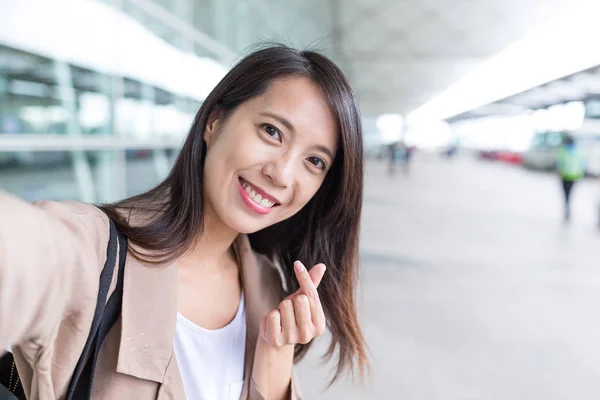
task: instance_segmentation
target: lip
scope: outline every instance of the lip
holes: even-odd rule
[[[238,189],[242,198],[247,205],[254,211],[260,214],[264,215],[272,212],[275,207],[280,204],[278,200],[272,196],[269,195],[256,186],[243,178],[242,178],[238,180]],[[272,207],[265,207],[258,204],[252,200],[242,185],[241,179],[247,183],[252,186],[255,191],[260,194],[265,198],[272,202],[277,203]]]
[[[238,181],[239,180],[243,180],[244,181],[251,186],[256,193],[261,194],[262,197],[267,199],[272,202],[277,204],[281,204],[281,203],[278,199],[266,192],[262,189],[253,183],[245,179],[246,178],[239,177]]]

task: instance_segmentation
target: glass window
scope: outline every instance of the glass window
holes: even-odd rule
[[[532,138],[531,143],[531,147],[533,148],[537,148],[542,147],[545,145],[547,133],[536,133]]]
[[[137,149],[125,151],[88,151],[84,152],[58,151],[0,152],[0,189],[10,192],[28,201],[35,201],[43,199],[56,200],[65,200],[69,199],[92,202],[104,202],[113,201],[126,196],[133,196],[154,187],[164,176],[165,171],[160,171],[156,159],[157,155],[166,163],[165,167],[170,168],[176,155],[174,151]],[[117,168],[116,158],[124,156],[124,168]],[[117,187],[120,180],[124,186],[124,193],[118,193]]]
[[[585,106],[585,118],[596,119],[600,119],[600,100],[598,99],[594,99],[586,101]]]
[[[561,145],[563,141],[563,133],[561,132],[549,132],[547,136],[546,145],[550,147],[556,147]]]

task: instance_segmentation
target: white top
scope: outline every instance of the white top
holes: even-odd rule
[[[246,334],[246,324],[244,298],[243,293],[238,310],[233,320],[225,327],[215,330],[211,330],[200,327],[178,313],[174,343],[174,348],[187,400],[238,400],[241,395],[244,377],[244,365]]]

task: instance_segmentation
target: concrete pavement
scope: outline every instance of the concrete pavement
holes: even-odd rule
[[[326,348],[327,337],[318,339],[315,347],[297,369],[308,399],[513,400],[597,400],[600,396],[600,233],[597,228],[596,206],[599,193],[597,180],[587,180],[574,189],[573,222],[566,227],[562,222],[560,188],[555,176],[526,171],[521,168],[463,158],[450,162],[437,156],[417,155],[410,177],[398,175],[392,179],[385,174],[385,164],[372,162],[368,166],[362,233],[361,321],[372,353],[372,376],[363,386],[342,382],[323,392],[330,368],[319,365],[318,355]]]

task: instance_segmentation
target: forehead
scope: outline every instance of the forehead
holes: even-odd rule
[[[313,139],[317,139],[325,145],[330,146],[335,152],[337,144],[337,125],[336,120],[320,88],[309,79],[304,77],[291,77],[274,80],[265,93],[247,102],[247,110],[254,114],[273,113],[288,120],[293,126],[296,133]]]

